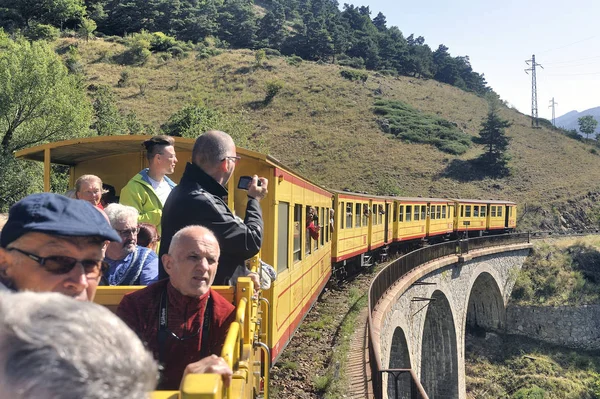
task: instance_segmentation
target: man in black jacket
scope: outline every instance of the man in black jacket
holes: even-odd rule
[[[196,140],[192,153],[192,163],[188,163],[178,186],[173,189],[164,206],[161,220],[162,234],[159,259],[168,251],[172,237],[180,229],[189,225],[204,225],[213,231],[221,247],[219,266],[214,282],[215,285],[227,285],[237,266],[243,266],[245,261],[258,253],[262,245],[263,229],[262,213],[259,202],[267,195],[268,179],[254,175],[248,189],[248,201],[244,220],[236,217],[228,207],[224,199],[229,194],[225,188],[239,158],[233,140],[228,134],[220,131],[207,131]],[[160,270],[160,278],[166,277],[161,261]]]

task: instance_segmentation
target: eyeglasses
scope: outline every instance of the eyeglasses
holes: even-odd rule
[[[233,163],[238,163],[241,159],[241,157],[239,156],[227,156],[220,161],[230,160],[232,160],[235,162]]]
[[[137,235],[141,229],[138,227],[135,228],[122,230],[115,229],[115,231],[121,235],[122,236]]]
[[[102,260],[94,260],[88,259],[80,260],[66,256],[57,256],[41,257],[18,248],[13,247],[7,249],[10,251],[16,251],[28,257],[36,262],[47,271],[53,274],[67,274],[78,264],[82,265],[87,278],[93,279],[98,278],[106,266]]]

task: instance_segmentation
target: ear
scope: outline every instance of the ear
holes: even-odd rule
[[[165,272],[170,276],[172,271],[173,265],[173,258],[167,253],[163,254],[161,258]]]
[[[0,248],[0,277],[4,276],[5,277],[9,277],[12,271],[12,262],[13,264],[9,251],[4,248]]]

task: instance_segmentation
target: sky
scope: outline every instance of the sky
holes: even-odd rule
[[[447,45],[452,56],[469,56],[474,71],[484,74],[488,84],[511,106],[530,116],[532,107],[532,78],[524,71],[529,67],[525,62],[535,54],[536,63],[543,66],[536,68],[537,82],[538,116],[548,119],[552,118],[551,99],[555,101],[555,114],[557,118],[573,110],[580,111],[600,106],[600,31],[598,27],[600,20],[600,0],[545,1],[533,0],[460,0],[450,1],[435,0],[403,2],[399,0],[340,0],[341,6],[345,2],[358,6],[370,6],[372,19],[381,11],[386,17],[387,26],[397,26],[407,38],[412,33],[425,38],[425,42],[435,51],[440,44]]]

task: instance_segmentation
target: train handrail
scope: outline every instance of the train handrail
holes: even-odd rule
[[[379,343],[375,338],[373,319],[373,313],[378,302],[392,286],[398,280],[414,269],[432,260],[452,255],[459,255],[467,253],[471,250],[501,245],[506,245],[530,242],[530,233],[514,233],[510,234],[493,235],[447,242],[424,247],[411,252],[402,256],[381,270],[370,283],[368,294],[368,312],[367,316],[369,344],[369,356],[373,389],[375,398],[379,399],[383,398],[383,373],[398,370],[382,369]],[[422,399],[429,398],[426,393],[415,373],[411,370],[411,398]]]

